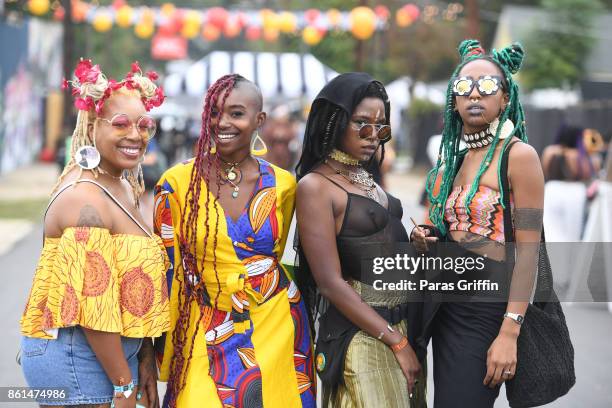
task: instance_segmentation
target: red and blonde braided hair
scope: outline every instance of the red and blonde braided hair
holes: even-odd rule
[[[182,212],[178,237],[183,265],[176,265],[176,270],[183,269],[183,280],[179,280],[178,307],[179,315],[172,336],[174,355],[170,365],[167,402],[170,407],[175,407],[179,395],[186,385],[187,375],[204,307],[211,306],[216,310],[221,288],[217,268],[217,257],[216,253],[219,227],[219,218],[218,203],[220,187],[219,157],[210,153],[213,146],[213,134],[219,133],[216,126],[212,129],[212,113],[220,101],[219,112],[223,112],[225,102],[232,89],[240,82],[248,80],[239,75],[231,74],[219,78],[207,91],[203,108],[201,133],[197,143],[197,150],[190,178],[190,183],[185,198],[185,208]],[[197,243],[200,208],[200,195],[202,191],[202,181],[209,187],[211,180],[213,176],[217,187],[216,199],[214,205],[216,216],[213,239],[213,268],[216,280],[217,290],[212,306],[204,281],[204,266],[208,241],[210,237],[209,212],[210,194],[206,194],[205,211],[205,231],[202,249],[202,259],[199,266],[197,260]],[[193,335],[188,339],[188,328],[194,299],[199,307],[198,320]],[[193,287],[185,288],[188,272],[197,278]],[[189,344],[189,352],[186,359],[183,350]]]

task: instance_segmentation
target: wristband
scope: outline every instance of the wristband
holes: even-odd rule
[[[406,337],[402,337],[402,339],[399,343],[390,346],[393,352],[398,352],[402,350],[408,345],[408,341]]]
[[[135,385],[133,380],[131,380],[128,384],[124,385],[123,384],[124,381],[123,378],[119,378],[119,385],[113,385],[114,389],[114,398],[129,398],[133,392],[134,388],[135,390]]]

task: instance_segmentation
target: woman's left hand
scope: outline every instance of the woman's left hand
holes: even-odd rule
[[[517,354],[517,338],[514,334],[501,331],[491,345],[487,353],[487,372],[483,382],[485,386],[493,388],[505,381],[513,378],[516,372]]]
[[[149,408],[159,408],[159,401],[157,389],[157,370],[153,346],[151,339],[145,338],[138,356],[139,360],[138,377],[139,375],[139,390],[142,394],[142,400],[136,401]],[[145,405],[141,403],[145,401]]]

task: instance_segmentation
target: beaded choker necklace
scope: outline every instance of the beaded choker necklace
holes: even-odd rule
[[[478,132],[468,134],[466,133],[463,134],[463,139],[469,149],[473,149],[480,148],[484,147],[488,145],[493,141],[494,137],[490,132],[489,128]]]
[[[351,166],[355,166],[359,165],[359,160],[348,154],[337,149],[334,149],[330,152],[329,157],[338,162],[347,165]]]

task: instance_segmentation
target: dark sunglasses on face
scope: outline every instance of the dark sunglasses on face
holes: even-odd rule
[[[485,96],[494,95],[498,92],[500,88],[503,89],[502,77],[492,75],[484,75],[486,76],[481,76],[476,80],[470,76],[464,76],[453,79],[453,83],[452,92],[454,96],[467,96],[471,94],[476,85],[477,89],[481,96]]]
[[[354,121],[353,119],[352,124],[353,124],[352,128],[357,131],[360,138],[365,139],[371,137],[374,131],[376,131],[376,135],[380,142],[385,142],[391,139],[391,126],[384,124],[379,124],[367,123],[360,121]]]
[[[122,137],[127,137],[134,126],[138,134],[146,141],[150,140],[156,134],[156,123],[155,119],[147,115],[143,115],[139,117],[136,123],[132,122],[126,114],[115,114],[111,119],[101,118],[97,118],[108,123],[109,123],[115,132]]]

